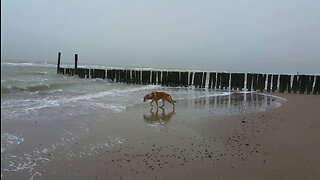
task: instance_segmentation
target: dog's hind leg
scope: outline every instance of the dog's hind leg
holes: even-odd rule
[[[158,109],[159,105],[158,107],[158,101],[156,99],[155,101]]]
[[[175,107],[175,103],[174,105],[175,101],[171,98],[171,96],[167,97],[166,99],[171,105],[172,103],[173,109]]]

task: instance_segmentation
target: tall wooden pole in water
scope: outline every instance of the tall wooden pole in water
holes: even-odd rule
[[[75,64],[74,68],[76,71],[77,67],[78,59],[78,54],[75,54]]]
[[[59,73],[60,65],[61,52],[58,52],[58,60],[57,69],[57,73]]]

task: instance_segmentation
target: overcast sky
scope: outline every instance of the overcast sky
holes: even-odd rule
[[[57,61],[57,52],[62,51],[62,63],[73,62],[75,52],[79,54],[79,64],[95,64],[146,67],[215,70],[219,71],[264,72],[295,72],[320,74],[320,0],[218,0],[191,1],[184,0],[82,0],[1,0],[1,60],[10,60]]]

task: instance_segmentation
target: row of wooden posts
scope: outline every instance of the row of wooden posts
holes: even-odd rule
[[[286,92],[291,93],[291,92],[295,93],[320,94],[320,75],[301,75],[269,74],[247,73],[237,73],[215,72],[189,72],[185,71],[181,72],[175,71],[154,71],[140,70],[106,69],[93,69],[79,68],[77,67],[78,59],[78,54],[75,55],[75,64],[74,68],[61,68],[60,63],[61,53],[59,53],[58,58],[57,73],[70,75],[72,76],[76,75],[82,78],[95,78],[108,79],[112,81],[133,84],[159,84],[164,86],[177,87],[185,87],[192,86],[200,88],[206,88],[226,90],[228,89],[233,90],[251,90],[263,92],[265,90],[268,92],[278,92],[282,93]]]

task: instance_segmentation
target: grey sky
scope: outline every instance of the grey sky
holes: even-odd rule
[[[263,1],[253,0],[234,0],[220,1],[208,0],[204,1],[168,0],[155,1],[151,0],[68,0],[1,0],[1,60],[33,60],[56,61],[58,51],[62,51],[62,62],[73,62],[74,53],[79,53],[79,64],[93,64],[167,68],[216,70],[221,71],[234,71],[283,72],[320,73],[320,0],[267,0]]]

